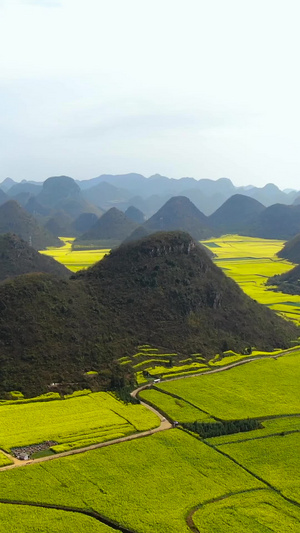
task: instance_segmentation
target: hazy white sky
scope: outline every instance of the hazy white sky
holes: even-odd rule
[[[9,176],[15,180],[28,179],[43,180],[52,175],[66,174],[79,179],[90,178],[105,173],[139,172],[147,176],[157,173],[177,178],[184,176],[216,178],[227,176],[237,185],[275,183],[282,188],[300,188],[300,78],[299,69],[300,29],[300,0],[59,0],[0,0],[0,181]]]

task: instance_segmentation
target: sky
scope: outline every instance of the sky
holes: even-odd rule
[[[173,178],[188,176],[198,179],[228,177],[237,185],[264,185],[272,181],[282,189],[291,188],[300,189],[300,83],[299,64],[300,34],[299,30],[300,4],[297,0],[164,0],[11,0],[0,0],[0,182],[8,176],[17,181],[24,179],[42,181],[52,175],[68,175],[76,179],[89,179],[105,173],[116,174],[135,172],[148,176],[158,173]]]

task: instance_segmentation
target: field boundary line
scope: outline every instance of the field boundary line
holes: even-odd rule
[[[274,492],[270,489],[267,489],[263,487],[259,488],[247,489],[244,490],[228,493],[212,499],[208,500],[196,505],[189,511],[186,517],[186,523],[193,533],[200,533],[199,529],[198,529],[193,520],[193,515],[199,510],[203,507],[210,504],[216,503],[222,500],[241,494],[249,493],[259,491],[265,491]]]
[[[70,512],[82,514],[93,518],[117,531],[119,531],[122,533],[137,533],[137,530],[129,529],[110,519],[93,510],[82,509],[75,507],[68,507],[68,506],[35,502],[28,501],[28,502],[16,500],[10,500],[0,498],[0,503],[10,505],[21,505],[33,507],[37,507],[47,509],[52,509],[60,511]]]

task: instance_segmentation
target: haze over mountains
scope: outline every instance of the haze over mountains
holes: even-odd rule
[[[77,237],[76,245],[81,246],[99,245],[112,248],[125,240],[132,240],[156,231],[180,230],[189,232],[194,238],[198,240],[229,233],[236,233],[249,236],[276,239],[288,239],[300,232],[300,206],[297,202],[300,194],[295,191],[280,191],[275,185],[269,184],[262,188],[249,187],[237,188],[226,177],[216,181],[187,178],[176,180],[157,175],[147,178],[137,174],[129,174],[114,176],[104,175],[94,179],[79,182],[67,176],[50,177],[43,183],[23,182],[18,184],[7,178],[0,186],[0,203],[5,204],[10,197],[14,198],[47,232],[55,237],[62,236]],[[26,240],[26,236],[6,226],[1,232],[13,231]],[[219,205],[212,214],[207,214],[215,205]],[[50,245],[47,240],[47,244],[42,244],[39,248]],[[203,210],[199,209],[199,205],[203,205]]]
[[[187,178],[173,179],[157,174],[148,178],[138,174],[131,173],[122,175],[104,175],[88,180],[76,181],[78,189],[72,184],[72,196],[77,195],[91,203],[105,210],[114,206],[124,211],[131,205],[139,208],[149,219],[171,196],[186,196],[206,215],[210,215],[228,199],[235,194],[242,194],[253,198],[260,202],[267,207],[276,203],[291,204],[300,197],[300,193],[296,191],[283,192],[273,184],[268,184],[261,188],[251,186],[243,187],[235,187],[229,179],[223,178],[216,180]],[[20,183],[13,182],[9,177],[0,184],[0,188],[12,198],[20,193],[28,192],[34,196],[39,196],[41,201],[45,196],[43,183],[32,182],[24,180]],[[57,183],[57,177],[50,178],[52,184]],[[68,194],[69,196],[71,192],[71,185]],[[66,178],[68,177],[62,176],[58,178]]]

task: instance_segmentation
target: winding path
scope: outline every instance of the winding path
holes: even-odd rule
[[[137,433],[116,439],[92,445],[86,447],[59,453],[52,455],[35,459],[30,459],[26,461],[20,460],[1,450],[1,452],[14,462],[13,464],[6,466],[0,468],[0,472],[5,470],[9,470],[18,467],[31,465],[77,454],[104,447],[152,435],[154,433],[167,430],[173,427],[170,421],[158,409],[153,407],[145,401],[139,400],[142,405],[156,414],[160,420],[160,425],[156,428],[142,432]],[[271,358],[276,359],[300,350],[298,346],[284,351],[275,355],[267,355],[251,357],[230,364],[222,367],[205,371],[204,372],[169,378],[162,382],[166,382],[193,377],[199,377],[203,375],[225,371],[238,366],[262,359],[267,359]],[[147,383],[131,392],[131,396],[135,398],[137,397],[139,392],[152,386],[152,384]]]
[[[116,444],[148,436],[158,432],[167,430],[173,427],[170,421],[156,408],[146,402],[139,400],[142,405],[156,414],[160,421],[160,425],[156,428],[105,442],[91,445],[83,448],[68,451],[49,456],[33,459],[26,461],[22,461],[1,450],[3,454],[13,461],[13,464],[0,468],[0,472],[22,466],[27,466],[48,461],[58,458],[65,457]],[[93,518],[107,525],[117,531],[124,533],[137,533],[121,525],[96,512],[78,508],[51,504],[14,500],[0,499],[0,503],[10,505],[24,505],[49,509],[54,509],[68,512],[79,513]],[[275,359],[294,352],[299,351],[299,347],[287,350],[273,356],[268,355],[262,356],[250,357],[225,366],[198,373],[166,379],[165,381],[172,381],[189,377],[199,377],[203,375],[220,372],[248,363],[261,359],[271,358]],[[192,533],[200,533],[193,520],[194,513],[205,505],[232,496],[234,494],[225,494],[219,498],[202,503],[195,506],[190,510],[186,518],[186,522]],[[238,464],[249,473],[264,483],[264,488],[246,490],[241,492],[250,492],[267,488],[279,493],[285,500],[290,502],[299,506],[298,503],[283,496],[266,481],[256,476],[234,460]],[[138,397],[139,392],[152,386],[152,384],[148,384],[141,386],[134,390],[131,394],[134,398]],[[227,456],[229,459],[233,460],[231,457]]]

